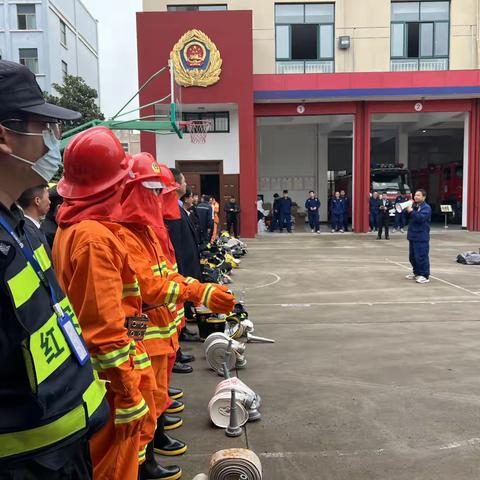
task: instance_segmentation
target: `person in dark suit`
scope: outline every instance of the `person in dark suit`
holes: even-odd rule
[[[42,184],[28,189],[23,192],[17,201],[18,205],[22,208],[24,214],[25,222],[24,227],[27,237],[38,239],[44,246],[50,258],[51,258],[51,248],[44,233],[40,229],[42,221],[49,210],[50,206],[50,202],[48,190],[48,185]]]
[[[280,199],[278,193],[273,194],[273,201],[271,213],[271,222],[269,231],[273,233],[277,228],[280,229],[280,222],[279,220],[280,216],[279,209]]]
[[[199,280],[201,276],[200,258],[195,228],[182,204],[180,199],[186,194],[187,186],[184,175],[177,169],[171,168],[173,174],[178,185],[177,192],[179,199],[180,219],[165,219],[171,241],[174,247],[177,264],[179,273],[186,277],[191,277]],[[185,326],[180,336],[180,340],[189,341],[199,341],[199,337],[195,333],[190,331]],[[181,362],[185,361],[185,357],[190,358],[180,350],[178,361]],[[186,304],[186,311],[190,309],[190,305]],[[178,364],[177,369],[181,368]],[[190,312],[185,314],[189,316]]]
[[[58,210],[60,206],[63,202],[63,198],[59,195],[55,187],[49,190],[50,207],[41,225],[40,229],[44,233],[50,247],[53,248],[53,244],[58,225],[56,221],[56,215]]]
[[[200,242],[200,232],[199,221],[198,216],[196,212],[196,207],[193,203],[193,194],[191,190],[187,188],[185,195],[182,196],[181,201],[183,204],[183,209],[187,212],[189,220],[193,226],[195,233],[195,238],[198,245]]]
[[[239,216],[240,208],[236,201],[235,197],[231,196],[229,200],[224,206],[224,210],[226,214],[227,224],[227,229],[229,233],[232,233],[232,228],[234,237],[238,238],[239,230]]]
[[[211,198],[209,195],[202,195],[200,203],[197,205],[196,209],[199,220],[200,233],[200,237],[201,243],[207,243],[210,241],[213,228],[214,224],[214,218],[213,209],[209,202]]]
[[[389,241],[389,220],[390,222],[389,212],[392,208],[392,204],[385,194],[381,194],[379,197],[377,215],[378,234],[377,239],[381,239],[383,229],[385,229],[385,239]]]

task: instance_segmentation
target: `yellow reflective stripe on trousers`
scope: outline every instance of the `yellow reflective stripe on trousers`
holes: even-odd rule
[[[178,297],[180,292],[180,288],[178,284],[174,282],[169,282],[169,288],[168,286],[167,294],[165,300],[166,303],[172,304],[176,303],[176,301]]]
[[[44,325],[31,335],[29,339],[25,340],[23,344],[25,349],[29,350],[31,356],[30,360],[35,372],[35,379],[29,379],[36,385],[40,384],[67,360],[71,355],[70,349],[66,340],[59,326],[57,317],[54,313]]]
[[[201,301],[202,304],[208,306],[211,296],[215,290],[215,289],[216,288],[211,285],[210,285],[205,288],[205,289],[202,296]]]
[[[134,356],[134,368],[137,369],[143,369],[147,368],[151,365],[151,361],[149,356],[146,352]]]
[[[3,458],[40,449],[55,444],[87,427],[87,422],[84,405],[81,404],[69,412],[58,419],[46,425],[31,429],[16,432],[0,434],[0,458]],[[104,393],[104,389],[94,380],[83,394],[83,398],[87,405],[87,412],[96,412],[102,401]]]
[[[132,296],[140,296],[140,288],[137,280],[133,283],[123,285],[122,298],[124,298]]]
[[[149,410],[147,405],[144,399],[135,406],[130,408],[124,409],[116,408],[115,411],[115,421],[114,419],[115,424],[119,424],[126,423],[136,420],[146,414]]]
[[[9,280],[7,282],[13,298],[15,306],[18,309],[29,300],[40,286],[40,280],[32,267],[28,263],[22,270]]]
[[[172,321],[168,327],[148,327],[144,338],[146,341],[160,338],[165,339],[171,338],[171,337],[176,331],[176,321]]]
[[[129,361],[130,352],[132,343],[130,343],[120,348],[105,354],[97,354],[96,356],[92,356],[92,361],[97,368],[105,370],[109,368],[113,368],[117,367],[123,363]]]

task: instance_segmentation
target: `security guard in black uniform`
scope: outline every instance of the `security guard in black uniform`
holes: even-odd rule
[[[14,202],[25,189],[51,179],[61,162],[59,145],[60,131],[57,121],[78,119],[79,115],[72,111],[46,104],[33,74],[25,67],[12,62],[0,61],[0,223],[0,479],[88,480],[92,478],[91,463],[88,448],[88,438],[107,421],[108,407],[104,399],[105,385],[93,372],[78,322],[68,299],[58,285],[50,260],[42,243],[35,237],[29,238],[25,235],[23,215]]]

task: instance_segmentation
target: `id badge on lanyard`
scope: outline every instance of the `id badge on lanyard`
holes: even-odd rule
[[[71,351],[82,366],[89,360],[89,353],[83,340],[76,330],[70,315],[63,311],[57,303],[54,307],[55,312],[57,315],[57,320],[60,328],[69,346]]]

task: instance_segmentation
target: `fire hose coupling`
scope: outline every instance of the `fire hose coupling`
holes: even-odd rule
[[[197,475],[193,480],[262,480],[262,466],[259,457],[253,451],[246,449],[237,448],[222,450],[217,452],[211,457],[208,475],[204,474]]]

